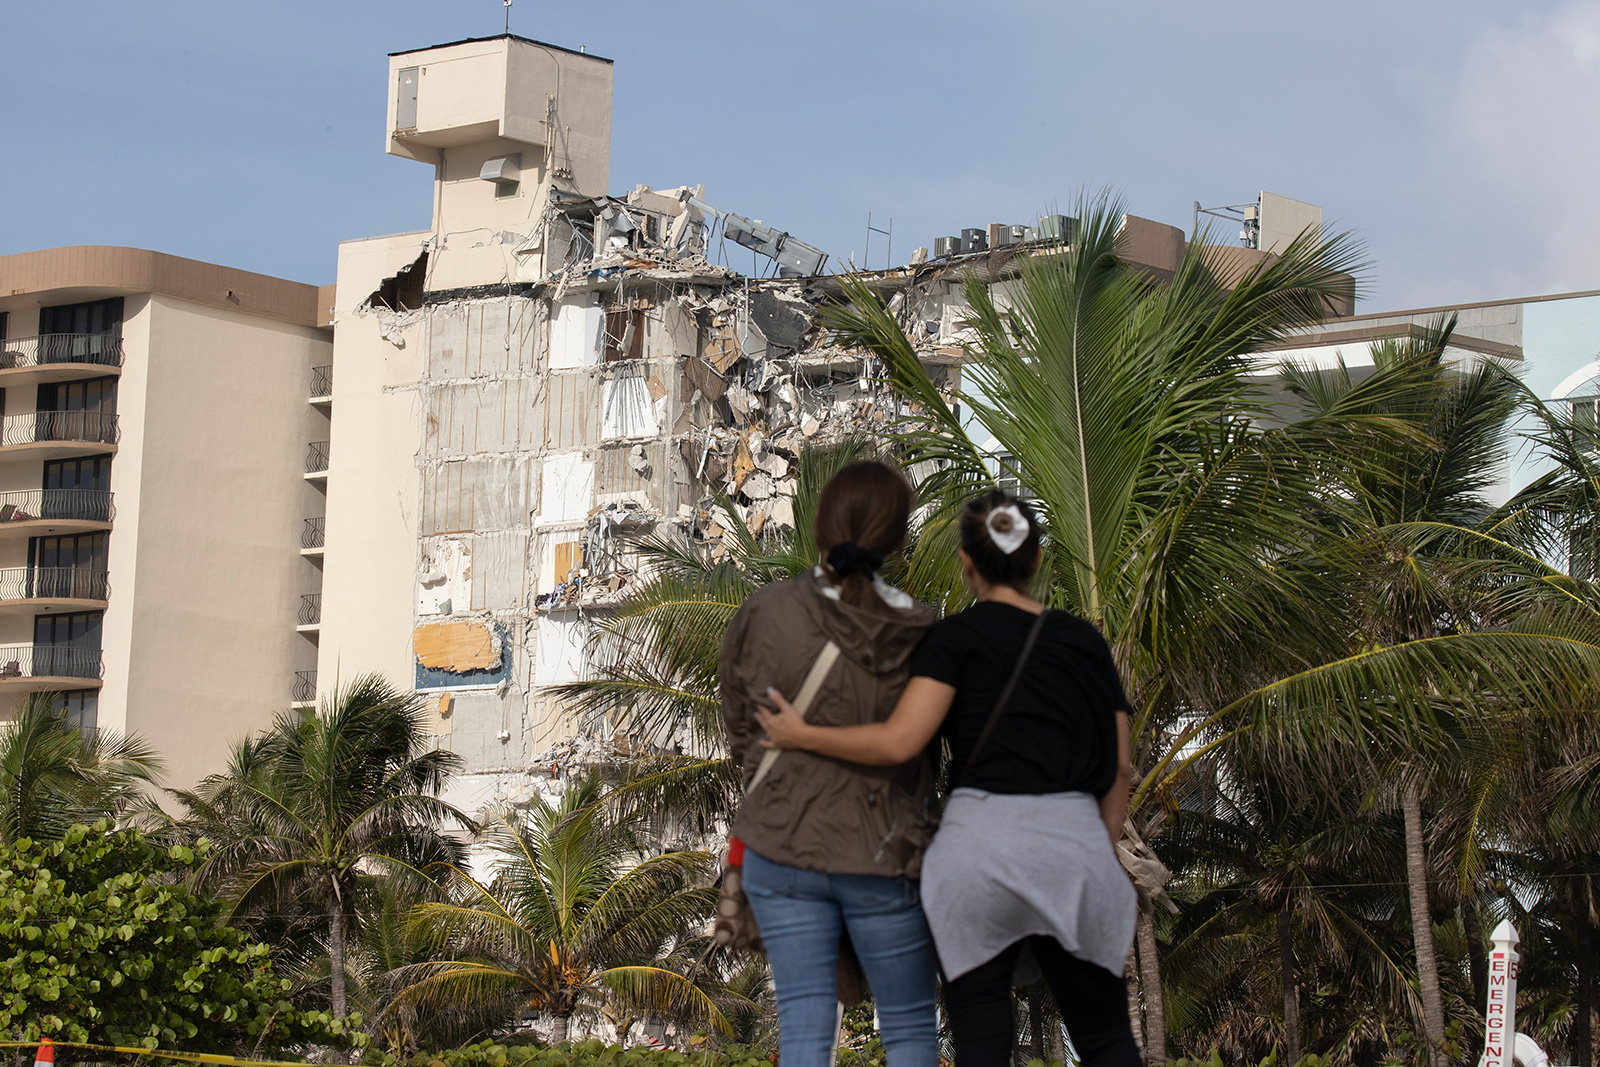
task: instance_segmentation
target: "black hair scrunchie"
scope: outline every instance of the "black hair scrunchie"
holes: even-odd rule
[[[863,548],[853,542],[843,542],[834,546],[828,554],[827,563],[837,577],[841,579],[857,573],[870,576],[882,566],[885,558],[882,554],[873,550]]]

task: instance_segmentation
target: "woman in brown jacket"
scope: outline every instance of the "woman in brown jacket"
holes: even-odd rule
[[[744,844],[743,885],[759,925],[774,977],[784,1067],[830,1067],[839,1024],[836,969],[841,930],[847,932],[872,991],[889,1067],[937,1067],[936,959],[917,890],[922,856],[936,829],[933,795],[934,768],[927,752],[894,766],[868,766],[800,751],[782,752],[763,769],[763,732],[755,716],[771,686],[791,696],[810,688],[809,720],[838,727],[886,721],[908,679],[908,660],[935,614],[877,576],[878,567],[905,542],[913,494],[902,474],[880,462],[847,465],[823,488],[814,522],[818,549],[827,562],[795,578],[765,587],[746,600],[726,633],[719,680],[731,751],[744,769],[746,795],[732,832]]]

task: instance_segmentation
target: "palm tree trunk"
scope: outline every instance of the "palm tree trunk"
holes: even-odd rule
[[[1430,1062],[1437,1067],[1444,1066],[1442,1046],[1445,1034],[1444,1015],[1435,947],[1432,934],[1427,879],[1427,859],[1423,834],[1421,788],[1417,781],[1408,781],[1403,788],[1402,800],[1410,913],[1426,1036],[1429,1042]]]
[[[1281,977],[1284,1008],[1285,1042],[1287,1053],[1286,1066],[1291,1067],[1299,1061],[1301,1041],[1296,966],[1292,936],[1292,896],[1287,896],[1279,912],[1278,933]]]
[[[1139,977],[1137,951],[1137,945],[1130,948],[1128,960],[1125,965],[1125,983],[1127,995],[1129,1017],[1134,1038],[1142,1057],[1145,1044],[1143,1018],[1141,1008],[1141,999],[1139,991]]]
[[[1138,913],[1137,932],[1141,981],[1145,1012],[1145,1039],[1144,1054],[1148,1063],[1165,1064],[1167,1047],[1159,960],[1153,907],[1143,905]]]
[[[568,1040],[569,1032],[570,1014],[555,1014],[552,1019],[550,1041],[552,1045],[558,1045],[564,1043]]]
[[[1473,994],[1474,1009],[1485,1004],[1486,996],[1487,957],[1484,934],[1477,910],[1476,893],[1474,889],[1461,903],[1463,928],[1467,940],[1469,971]]]
[[[1046,1060],[1046,1051],[1044,1029],[1044,1010],[1042,1001],[1043,985],[1042,980],[1029,987],[1027,994],[1030,1030],[1031,1055],[1033,1059]]]
[[[1592,947],[1589,903],[1586,883],[1581,889],[1574,915],[1576,942],[1575,948],[1577,979],[1575,994],[1575,1017],[1571,1028],[1572,1062],[1578,1067],[1592,1067],[1593,1056],[1591,1023],[1593,982],[1592,969]]]
[[[347,1015],[346,983],[345,978],[343,907],[336,882],[329,906],[329,941],[332,1013],[337,1019]]]

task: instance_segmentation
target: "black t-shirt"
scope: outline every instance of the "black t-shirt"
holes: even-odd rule
[[[1001,602],[983,601],[941,621],[923,639],[911,660],[911,675],[926,677],[954,686],[957,695],[941,730],[953,748],[952,773],[961,775],[951,784],[1004,794],[1045,794],[1074,791],[1102,796],[1115,780],[1117,761],[1116,711],[1130,711],[1108,644],[1091,624],[1065,611],[1050,611],[1017,685],[992,734],[969,768],[965,765],[1016,663],[1036,616],[1026,610]]]

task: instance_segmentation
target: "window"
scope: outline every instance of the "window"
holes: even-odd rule
[[[102,612],[36,615],[35,624],[34,645],[39,646],[100,650]]]
[[[30,544],[30,560],[37,568],[76,568],[103,571],[106,565],[107,533],[96,532],[76,535],[32,538]]]
[[[103,614],[95,612],[35,616],[33,670],[34,676],[77,677],[95,678],[100,676],[101,626]]]
[[[1020,489],[1020,479],[1017,473],[1015,456],[1002,451],[997,457],[997,473],[996,482],[999,488],[1014,494],[1018,494]]]
[[[75,381],[44,383],[38,387],[35,420],[35,439],[40,441],[59,440],[111,443],[116,442],[116,378],[107,377]]]
[[[38,387],[37,406],[38,411],[80,411],[110,414],[116,411],[116,389],[117,379],[112,376],[77,381],[43,383]]]
[[[0,340],[6,339],[7,335],[8,312],[0,311]]]
[[[107,535],[103,532],[68,536],[30,539],[29,595],[33,597],[96,600],[104,600],[108,594],[107,567]]]
[[[607,310],[606,315],[604,361],[610,362],[628,359],[637,359],[642,356],[645,327],[645,310]]]
[[[44,465],[44,477],[43,488],[47,490],[81,490],[110,491],[111,454],[78,458],[47,461]]]
[[[112,457],[108,455],[48,461],[44,463],[44,474],[39,517],[49,519],[68,519],[109,522],[111,518],[110,474]]]
[[[56,709],[66,711],[66,727],[86,734],[93,733],[97,728],[98,690],[76,690],[55,694],[54,703]]]
[[[111,334],[120,336],[120,330],[123,314],[123,299],[119,297],[105,300],[41,308],[39,334]]]

